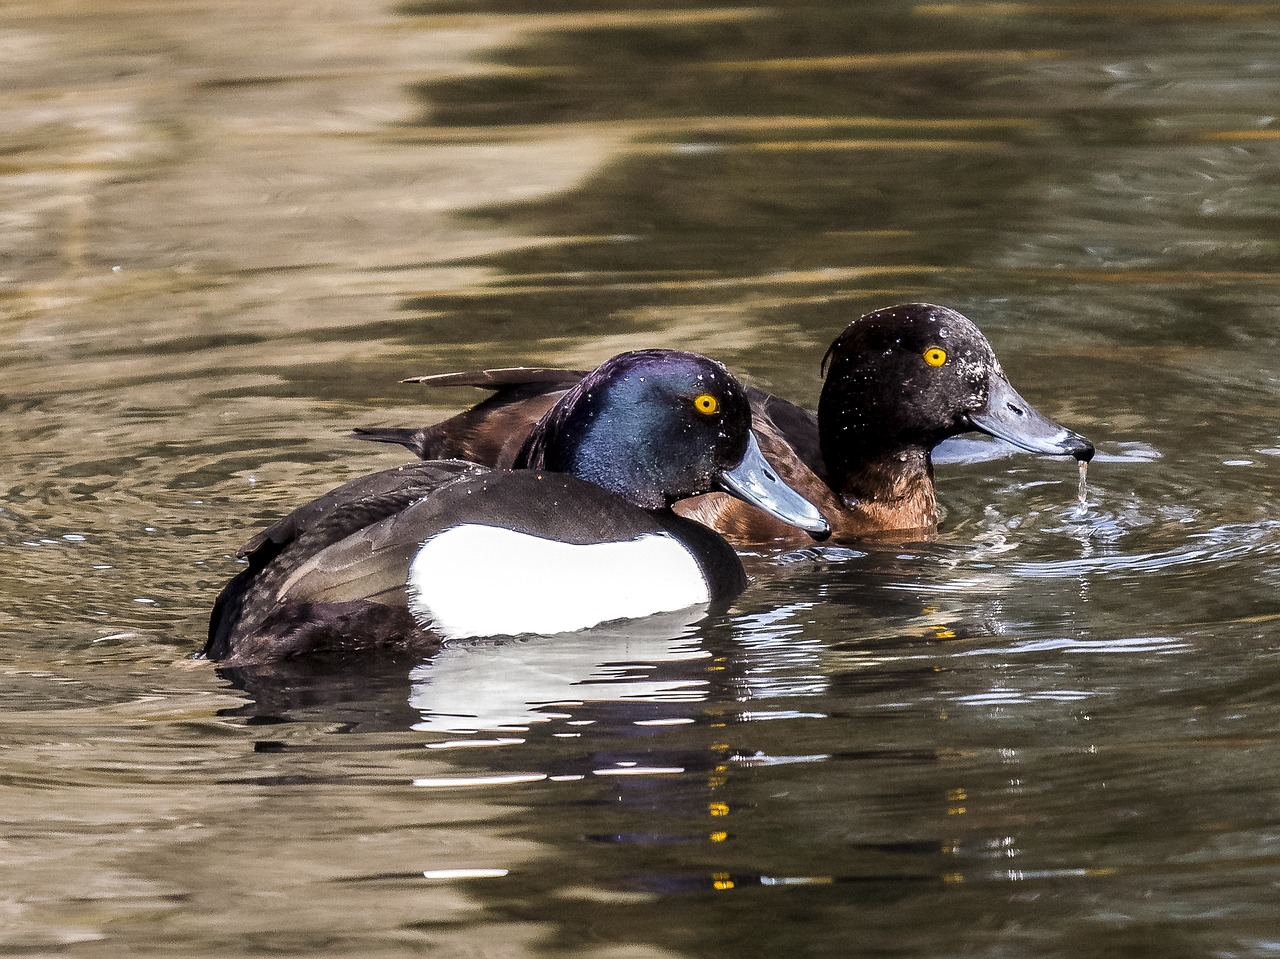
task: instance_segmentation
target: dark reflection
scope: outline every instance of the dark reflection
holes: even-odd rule
[[[630,24],[621,12],[594,26],[595,4],[539,4],[535,10],[560,15],[493,58],[509,71],[423,83],[424,127],[478,139],[542,125],[610,123],[631,142],[614,161],[569,195],[474,209],[468,215],[525,234],[566,239],[482,260],[510,276],[510,286],[409,299],[405,309],[443,313],[405,335],[410,342],[459,344],[530,336],[563,340],[625,332],[704,337],[723,353],[752,350],[753,363],[772,369],[789,362],[787,350],[738,338],[736,302],[759,323],[797,327],[816,342],[826,341],[859,311],[905,297],[965,302],[1038,293],[1045,278],[1017,267],[1105,269],[1273,270],[1280,251],[1262,224],[1275,218],[1233,200],[1243,183],[1272,179],[1246,151],[1213,147],[1194,162],[1169,150],[1138,153],[1120,169],[1102,149],[1180,143],[1182,124],[1159,113],[1181,105],[1122,95],[1135,90],[1159,92],[1167,50],[1188,39],[1153,7],[1123,26],[1059,4],[1043,12],[1031,3],[1015,17],[970,16],[907,3],[717,7],[720,16],[682,17],[681,12],[707,13],[693,4],[658,4]],[[1162,326],[1172,335],[1160,348],[1213,342],[1218,326],[1201,320],[1223,307],[1192,287],[1173,294],[1140,292],[1147,321],[1120,335],[1149,344]],[[1198,14],[1228,24],[1203,33],[1249,50],[1268,34],[1234,30],[1229,24],[1250,11]],[[1210,91],[1252,109],[1275,80]],[[680,308],[705,304],[710,281],[717,281],[718,319],[682,321]],[[526,4],[457,4],[459,10],[531,15]],[[1084,303],[1079,315],[1045,317],[1090,329],[1094,312]],[[1063,191],[1088,208],[1084,215],[1061,206]],[[1104,63],[1093,72],[1072,73],[1092,57]],[[1153,256],[1151,229],[1161,230],[1164,247]],[[1096,321],[1114,332],[1115,315],[1102,311]],[[410,12],[439,13],[433,4],[403,8]]]
[[[256,726],[309,722],[339,723],[347,732],[401,731],[410,727],[418,715],[408,706],[409,672],[417,660],[407,657],[370,655],[352,659],[300,658],[266,666],[217,670],[219,676],[251,698],[244,705],[220,711],[221,715],[239,717]]]
[[[763,295],[805,296],[803,328],[818,339],[829,339],[861,308],[885,304],[879,293],[853,304],[819,302],[861,286],[889,286],[915,297],[929,290],[974,293],[975,278],[940,275],[935,271],[973,265],[1011,229],[1035,216],[1028,184],[1044,176],[1046,157],[1038,146],[1037,120],[1008,117],[991,94],[1008,69],[1004,57],[1048,41],[1087,44],[1087,36],[1028,26],[1015,40],[982,22],[917,17],[912,3],[860,4],[853,8],[793,4],[767,10],[728,8],[725,20],[648,17],[639,25],[594,29],[567,19],[502,54],[503,64],[531,70],[427,83],[421,89],[432,128],[466,127],[465,138],[516,125],[609,121],[630,131],[634,145],[568,196],[475,209],[468,215],[521,233],[567,240],[483,259],[513,278],[510,292],[495,284],[481,297],[443,293],[406,301],[411,311],[440,311],[448,322],[429,321],[408,338],[433,343],[507,338],[512,328],[559,338],[631,331],[689,335],[676,314],[646,315],[646,307],[666,311],[707,302],[707,281],[734,278],[751,281],[718,294],[732,302]],[[795,308],[760,306],[765,322],[794,323]],[[744,348],[729,317],[719,335],[722,351]],[[894,60],[895,51],[928,51],[932,58]],[[806,57],[828,62],[818,69],[799,66]],[[802,270],[801,288],[783,276]],[[860,269],[887,271],[862,278]]]
[[[842,152],[794,155],[752,152],[682,158],[678,155],[632,157],[615,162],[571,197],[550,206],[509,207],[484,213],[510,229],[542,235],[602,237],[486,258],[485,263],[513,275],[517,287],[508,292],[498,283],[482,297],[442,293],[405,302],[411,311],[440,311],[452,318],[446,323],[427,321],[409,341],[462,342],[468,338],[502,339],[513,326],[558,338],[636,332],[664,335],[701,336],[730,352],[745,346],[732,314],[684,323],[678,309],[706,303],[709,279],[740,276],[751,281],[729,291],[729,298],[805,295],[803,329],[817,341],[829,341],[862,309],[885,305],[892,294],[878,293],[850,302],[849,287],[887,285],[904,293],[935,289],[951,295],[959,280],[935,274],[938,269],[966,266],[1009,225],[1029,211],[1012,189],[1040,167],[1040,158],[998,159],[990,154],[926,150],[918,153]],[[765,323],[797,324],[794,306],[752,306]],[[989,211],[992,230],[986,237],[962,225],[978,203]],[[805,273],[801,289],[783,275],[791,270]],[[884,271],[884,276],[859,277],[857,270]],[[518,277],[538,276],[532,289]]]
[[[1064,24],[1041,20],[1025,22],[1017,32],[993,21],[919,16],[918,4],[901,0],[818,5],[797,0],[786,0],[764,8],[746,1],[708,6],[690,2],[647,5],[629,24],[625,14],[608,18],[608,27],[595,26],[590,14],[600,12],[599,4],[491,2],[458,5],[466,9],[527,15],[541,11],[563,14],[535,38],[494,58],[504,66],[527,69],[529,73],[456,80],[424,87],[432,123],[441,126],[607,121],[673,116],[731,118],[781,115],[834,117],[884,114],[926,117],[938,115],[939,106],[974,99],[1002,54],[1022,55],[1026,50],[1066,41],[1087,45],[1107,35],[1102,25]],[[408,12],[439,13],[441,5],[404,5]],[[920,52],[936,55],[922,70]],[[918,55],[895,62],[895,53]]]

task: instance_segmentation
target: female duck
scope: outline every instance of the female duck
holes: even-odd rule
[[[897,532],[915,536],[932,530],[938,518],[931,452],[942,439],[977,429],[1026,450],[1047,455],[1068,455],[1087,462],[1095,451],[1089,440],[1048,420],[1017,393],[1007,379],[988,341],[969,319],[946,307],[915,303],[879,310],[854,320],[834,341],[824,359],[825,380],[816,415],[767,392],[748,388],[754,430],[766,458],[783,479],[819,507],[839,541]],[[533,424],[551,404],[584,375],[577,371],[512,369],[422,377],[410,381],[439,385],[476,385],[495,391],[493,397],[439,424],[421,429],[358,429],[361,438],[402,444],[423,458],[455,457],[493,465],[511,464]],[[796,531],[742,502],[715,493],[683,502],[677,510],[740,543],[793,542]]]
[[[778,479],[763,459],[751,431],[750,406],[744,388],[719,364],[694,354],[654,350],[619,355],[580,379],[528,433],[511,472],[454,461],[417,463],[357,479],[300,508],[253,539],[241,551],[249,565],[224,588],[213,609],[205,656],[231,666],[270,662],[306,653],[347,652],[368,647],[429,651],[441,638],[580,630],[603,622],[731,599],[747,585],[741,563],[726,541],[704,527],[673,514],[673,501],[720,488],[821,539],[829,528],[817,510]]]

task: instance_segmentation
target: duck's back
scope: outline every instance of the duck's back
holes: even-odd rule
[[[342,578],[342,569],[352,569],[354,557],[373,551],[377,541],[370,538],[384,521],[457,479],[485,471],[474,463],[451,461],[414,463],[358,478],[304,505],[252,538],[238,553],[249,564],[224,587],[212,610],[204,656],[224,661],[239,652],[248,659],[248,649],[237,650],[246,636],[265,636],[279,647],[281,631],[293,629],[290,617],[299,622],[320,615],[319,604],[347,602],[353,593],[364,599],[372,595],[394,595],[396,589],[403,590],[403,577],[397,585],[392,578],[375,586],[367,580],[370,575],[382,576],[395,565],[392,557],[359,571],[366,584],[358,589]],[[320,632],[310,637],[295,636],[298,645],[321,641]],[[356,610],[334,609],[334,615],[352,615]],[[301,603],[313,604],[304,612],[294,608]]]
[[[500,468],[511,468],[525,439],[547,412],[585,375],[585,371],[539,368],[515,368],[442,374],[413,378],[409,381],[436,387],[473,387],[491,390],[492,394],[480,403],[437,424],[420,428],[375,427],[355,429],[355,436],[360,439],[403,445],[421,459],[460,459]]]

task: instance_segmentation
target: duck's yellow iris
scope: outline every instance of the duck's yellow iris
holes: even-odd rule
[[[947,354],[945,350],[939,347],[932,347],[924,351],[923,356],[926,363],[933,367],[939,367],[946,363],[947,358]]]
[[[700,413],[707,415],[713,414],[717,412],[719,408],[719,403],[716,397],[709,394],[699,394],[693,401],[695,409]]]

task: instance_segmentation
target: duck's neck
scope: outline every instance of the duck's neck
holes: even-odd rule
[[[875,389],[877,380],[850,370],[832,368],[827,375],[818,408],[819,443],[828,485],[844,504],[849,523],[875,530],[934,528],[938,515],[930,450],[939,437],[926,436],[898,404]]]
[[[870,531],[931,529],[938,522],[938,511],[931,458],[928,449],[916,445],[876,449],[860,448],[846,442],[836,451],[823,450],[828,483],[844,504],[846,512],[843,535],[864,535]]]

